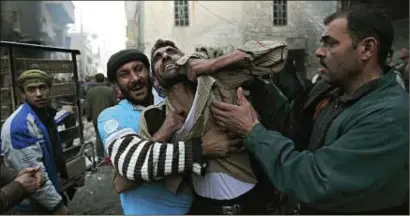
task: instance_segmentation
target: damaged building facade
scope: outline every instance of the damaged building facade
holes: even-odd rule
[[[75,22],[74,13],[74,6],[72,1],[1,1],[1,32],[0,34],[1,40],[23,42],[60,47],[70,47],[70,41],[67,37],[67,25]],[[54,56],[51,58],[58,58],[58,56]],[[26,50],[23,54],[27,54]]]
[[[158,38],[173,40],[184,52],[192,52],[197,47],[202,45],[227,47],[240,45],[249,40],[283,40],[287,42],[290,50],[289,56],[294,62],[300,75],[304,77],[311,77],[317,72],[318,62],[314,54],[315,49],[319,46],[319,39],[324,27],[322,18],[344,7],[357,3],[376,4],[384,3],[382,0],[368,1],[349,1],[345,0],[325,1],[290,1],[284,0],[262,1],[180,1],[151,1],[125,2],[127,18],[127,46],[139,49],[149,55],[150,49]],[[406,7],[397,5],[406,9],[407,13],[403,12],[401,17],[393,17],[396,35],[393,48],[408,47],[408,2]],[[391,5],[383,4],[387,11],[397,10]]]

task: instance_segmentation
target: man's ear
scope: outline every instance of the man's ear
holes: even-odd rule
[[[25,101],[26,100],[26,96],[25,95],[24,90],[20,90],[20,97],[22,101]]]
[[[378,41],[373,37],[368,37],[364,39],[363,39],[360,44],[360,52],[361,60],[369,60],[372,56],[376,55],[377,52],[379,48],[378,47]]]

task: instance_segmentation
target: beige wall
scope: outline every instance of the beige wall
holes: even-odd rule
[[[288,15],[288,25],[284,26],[273,26],[273,1],[263,1],[253,2],[249,1],[249,2],[244,3],[242,24],[245,28],[244,35],[244,40],[284,40],[288,43],[289,49],[304,50],[305,56],[305,60],[306,76],[311,77],[316,73],[318,65],[318,61],[314,54],[314,52],[319,45],[319,39],[324,28],[323,23],[323,19],[327,16],[336,11],[338,5],[337,1],[288,1],[287,7]]]
[[[169,39],[175,41],[180,48],[186,52],[192,52],[197,45],[238,45],[242,43],[242,34],[241,29],[228,22],[236,22],[241,19],[242,2],[238,2],[224,1],[220,2],[214,1],[189,1],[189,17],[190,25],[186,27],[176,27],[174,24],[174,1],[144,1],[144,15],[143,19],[144,25],[145,53],[149,54],[151,48],[158,38]],[[208,8],[212,12],[207,11]]]
[[[323,29],[322,21],[325,16],[337,10],[337,1],[288,1],[288,26],[273,26],[273,1],[188,1],[189,5],[189,17],[190,25],[187,27],[176,27],[174,24],[174,1],[144,1],[142,21],[144,40],[145,53],[149,55],[152,47],[157,38],[169,39],[175,41],[178,46],[185,52],[192,52],[197,45],[223,46],[233,45],[237,46],[249,40],[283,40],[287,41],[290,49],[303,49],[306,55],[305,65],[307,69],[307,75],[311,76],[315,73],[317,65],[317,59],[313,54],[318,44],[320,35]]]

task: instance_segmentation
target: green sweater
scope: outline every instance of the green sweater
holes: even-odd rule
[[[398,84],[393,73],[388,73],[380,81],[380,85],[375,89],[344,110],[332,123],[327,132],[323,146],[313,150],[296,151],[294,142],[278,132],[265,129],[261,124],[256,125],[245,138],[244,143],[262,165],[264,170],[277,189],[316,209],[331,212],[353,212],[370,211],[397,206],[407,201],[409,185],[409,174],[408,170],[409,158],[409,100],[407,92]],[[273,108],[280,112],[285,112],[289,106],[285,98],[280,102],[276,94],[275,100],[280,106]]]

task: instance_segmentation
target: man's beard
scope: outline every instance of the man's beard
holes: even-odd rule
[[[124,89],[120,86],[118,86],[124,98],[126,99],[133,104],[137,105],[148,106],[153,104],[153,96],[152,92],[153,84],[151,80],[152,79],[148,79],[147,83],[145,87],[147,88],[147,94],[145,98],[141,100],[137,100],[132,97],[129,90],[128,89]]]
[[[170,74],[164,75],[159,75],[157,78],[159,85],[166,90],[167,89],[171,88],[173,86],[178,83],[188,81],[188,79],[184,72],[186,71],[185,67],[181,67],[175,70],[178,70],[171,76]]]

